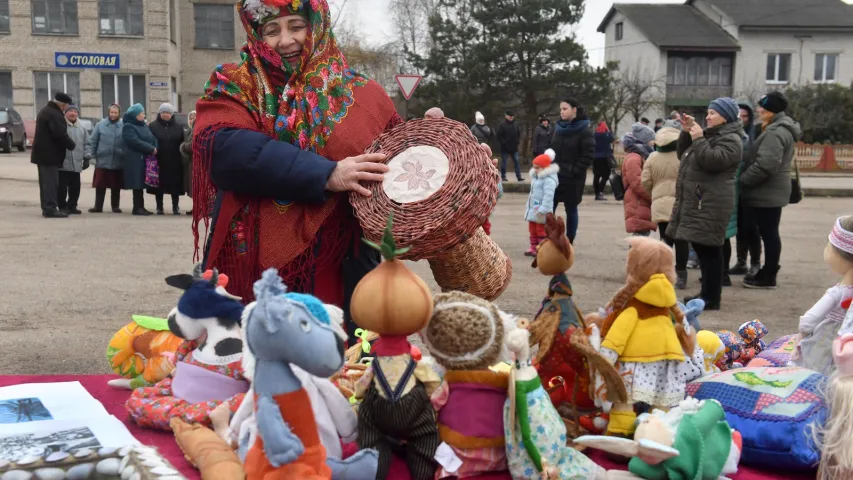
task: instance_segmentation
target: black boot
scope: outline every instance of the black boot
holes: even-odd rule
[[[778,265],[775,269],[771,269],[765,266],[752,278],[745,278],[743,282],[743,287],[750,289],[773,289],[777,288],[777,275],[780,268]]]
[[[738,260],[736,264],[730,268],[729,274],[735,276],[746,275],[749,271],[745,261]]]
[[[688,273],[685,269],[684,271],[676,271],[677,279],[674,287],[678,290],[682,290],[686,289],[688,278]]]
[[[120,189],[111,189],[111,209],[113,213],[118,213],[119,215],[123,211],[119,208],[120,204]]]
[[[98,188],[96,190],[95,206],[87,211],[90,213],[103,213],[103,207],[106,193],[106,189]]]
[[[132,214],[136,216],[147,216],[152,215],[152,212],[148,211],[144,208],[144,195],[142,190],[138,189],[133,191],[133,207]]]

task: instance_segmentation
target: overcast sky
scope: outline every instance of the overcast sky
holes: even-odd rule
[[[389,0],[347,0],[347,15],[352,20],[357,20],[350,17],[356,16],[358,21],[353,23],[362,26],[362,31],[369,42],[376,44],[381,44],[393,38],[393,26],[388,9]],[[610,0],[586,0],[585,5],[585,13],[580,23],[575,29],[580,41],[588,50],[590,61],[593,65],[599,66],[603,64],[604,54],[604,35],[596,32],[598,26],[614,2]],[[619,3],[683,3],[683,0],[619,0]],[[342,0],[328,0],[334,10],[335,6],[341,4]]]

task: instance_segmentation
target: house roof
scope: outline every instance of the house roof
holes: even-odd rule
[[[848,4],[840,0],[703,0],[721,11],[740,27],[751,28],[802,28],[841,29],[853,28],[853,4]],[[693,4],[695,0],[686,0],[687,5]]]
[[[725,30],[693,7],[688,5],[658,4],[614,4],[599,26],[597,31],[603,33],[617,11],[625,16],[653,43],[662,49],[697,49],[738,50],[739,46],[735,39],[728,34]]]

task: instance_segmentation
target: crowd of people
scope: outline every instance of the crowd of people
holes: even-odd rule
[[[701,274],[701,292],[685,298],[685,303],[695,298],[704,300],[706,310],[720,310],[723,287],[732,286],[731,275],[744,275],[743,287],[755,289],[776,289],[782,246],[779,230],[782,210],[800,193],[792,175],[796,168],[793,161],[795,145],[801,134],[800,125],[784,113],[789,103],[783,93],[774,91],[762,97],[755,111],[750,104],[720,97],[709,104],[704,129],[692,116],[674,112],[668,121],[658,120],[653,130],[647,120],[635,123],[620,140],[625,153],[620,175],[612,175],[616,162],[613,155],[614,136],[604,121],[594,129],[577,101],[569,99],[560,104],[560,118],[552,134],[546,118],[542,120],[534,135],[534,155],[531,190],[525,217],[530,224],[530,256],[540,240],[544,215],[563,202],[567,216],[567,236],[574,242],[578,224],[577,206],[581,201],[588,167],[593,166],[595,200],[604,200],[604,189],[608,180],[621,179],[613,188],[618,200],[624,200],[625,231],[635,236],[650,236],[653,231],[659,231],[660,239],[675,249],[677,289],[687,289],[689,258],[695,254]],[[731,265],[732,239],[736,240],[736,263]],[[503,127],[513,123],[508,111]],[[762,248],[765,262],[761,267]]]
[[[170,195],[173,215],[181,215],[179,200],[182,195],[192,195],[192,128],[195,118],[195,111],[188,116],[189,132],[176,122],[174,107],[167,103],[161,104],[155,121],[147,122],[144,107],[140,104],[131,105],[122,116],[120,105],[114,104],[108,108],[108,117],[96,124],[90,134],[78,120],[79,110],[67,94],[60,92],[38,114],[30,161],[38,166],[41,210],[45,218],[65,218],[83,213],[78,207],[81,188],[81,172],[93,165],[95,170],[92,186],[95,190],[95,203],[88,213],[103,213],[106,196],[106,191],[110,189],[110,208],[113,213],[122,213],[120,206],[121,190],[131,190],[133,197],[132,215],[145,216],[154,214],[145,208],[144,192],[154,195],[156,203],[156,214],[165,215],[164,196]]]

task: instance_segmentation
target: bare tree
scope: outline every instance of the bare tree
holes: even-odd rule
[[[430,17],[437,12],[438,0],[390,0],[390,8],[395,25],[396,33],[400,51],[417,56],[423,56],[428,52],[431,45],[428,22]],[[400,68],[408,73],[422,73],[419,69],[402,58]]]
[[[655,75],[636,66],[619,72],[619,82],[626,94],[625,102],[625,106],[627,113],[632,115],[635,122],[638,122],[645,113],[651,109],[665,104],[665,79],[657,77]]]

